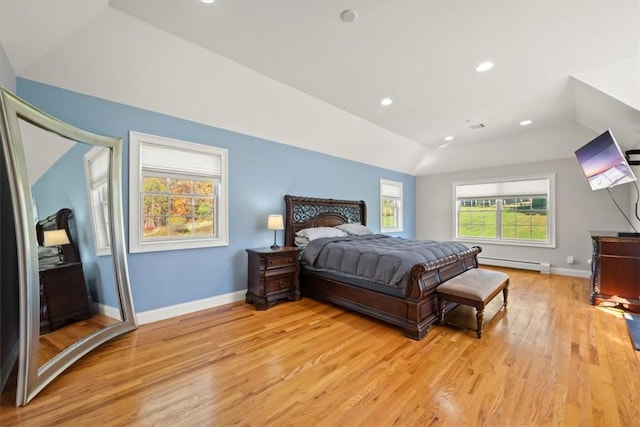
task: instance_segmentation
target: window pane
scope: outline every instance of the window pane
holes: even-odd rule
[[[215,183],[211,181],[173,178],[150,177],[146,176],[143,180],[144,189],[142,198],[143,204],[144,224],[143,239],[155,239],[159,240],[174,238],[202,237],[206,236],[213,237],[215,233],[215,223],[214,219],[215,207],[215,200],[213,196]],[[195,192],[199,194],[195,198]]]
[[[152,192],[168,192],[167,180],[165,178],[151,177],[146,176],[142,178],[142,186],[141,190],[143,193]]]
[[[192,181],[188,180],[168,179],[169,192],[173,194],[192,194]]]
[[[198,236],[213,236],[214,230],[213,223],[214,225],[213,217],[209,218],[194,218],[194,234]]]
[[[171,197],[171,216],[191,216],[193,208],[192,203],[192,197]]]
[[[193,226],[192,218],[187,216],[173,216],[170,218],[169,235],[171,237],[181,237],[191,235]]]
[[[163,238],[168,235],[167,222],[167,216],[155,216],[145,215],[143,218],[144,225],[143,234],[144,239],[154,239]]]
[[[396,201],[393,199],[384,198],[382,202],[382,228],[397,228],[398,226],[397,212],[396,205]]]
[[[143,195],[143,213],[145,216],[152,215],[168,215],[169,198],[168,196],[150,195]]]
[[[458,235],[462,237],[471,237],[496,238],[496,226],[497,204],[495,199],[476,199],[472,200],[462,200],[458,220]]]
[[[198,195],[213,195],[213,182],[209,181],[204,181],[194,180],[193,183],[193,194]]]

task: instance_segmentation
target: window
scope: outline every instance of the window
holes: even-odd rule
[[[490,241],[495,243],[555,247],[554,218],[554,174],[547,174],[528,177],[510,178],[469,183],[454,183],[455,222],[456,238],[462,240],[471,240]]]
[[[220,246],[228,245],[227,184],[227,150],[209,146],[138,133],[130,131],[130,252],[142,252]]]
[[[381,179],[380,182],[380,200],[381,206],[380,210],[381,214],[381,232],[399,232],[403,231],[403,213],[402,208],[403,186],[402,182],[398,182]]]
[[[110,245],[109,182],[110,148],[105,147],[94,147],[84,155],[85,174],[86,184],[90,209],[90,216],[92,227],[95,248],[97,256],[107,255],[111,255]]]

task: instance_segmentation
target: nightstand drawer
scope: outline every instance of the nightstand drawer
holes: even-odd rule
[[[261,263],[261,269],[266,270],[274,269],[294,265],[297,261],[295,255],[291,253],[280,256],[273,256],[262,258]]]
[[[294,278],[291,274],[287,274],[289,275],[278,276],[267,279],[266,284],[267,293],[274,292],[290,290],[294,288]]]

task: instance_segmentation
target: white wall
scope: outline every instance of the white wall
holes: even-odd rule
[[[591,267],[586,262],[591,256],[592,247],[589,230],[630,231],[630,226],[618,211],[605,190],[595,191],[591,190],[575,158],[563,159],[491,168],[421,176],[416,179],[416,229],[418,239],[450,240],[454,237],[453,222],[454,212],[452,194],[452,182],[477,179],[528,175],[544,173],[555,173],[556,189],[556,248],[542,248],[481,244],[484,256],[516,260],[549,262],[554,273],[586,276]],[[612,193],[623,209],[630,204],[630,194],[626,184],[612,189]],[[567,264],[565,258],[570,255],[575,257],[575,264]]]
[[[14,93],[16,93],[16,76],[9,62],[3,47],[0,43],[0,86],[4,87]]]
[[[416,143],[243,66],[161,30],[112,8],[108,8],[70,38],[20,73],[20,77],[109,100],[236,132],[413,175],[426,149]],[[403,156],[389,156],[389,146]]]

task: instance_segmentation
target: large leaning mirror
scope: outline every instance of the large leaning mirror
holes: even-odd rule
[[[19,289],[19,345],[16,405],[25,405],[59,374],[80,358],[99,345],[137,327],[129,284],[124,238],[122,203],[122,139],[96,135],[71,126],[30,105],[5,89],[0,88],[0,132],[7,179],[10,190],[17,254],[17,285]]]

